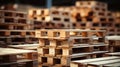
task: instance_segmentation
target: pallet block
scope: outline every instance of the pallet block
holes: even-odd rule
[[[37,50],[39,55],[45,56],[46,54],[48,57],[49,53],[49,48],[45,47],[41,47],[43,48],[38,48]]]
[[[36,59],[37,60],[38,58],[38,54],[35,52],[31,53],[29,53],[25,56],[29,59],[31,59],[35,60]]]

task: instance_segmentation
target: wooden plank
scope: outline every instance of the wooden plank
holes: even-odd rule
[[[25,49],[37,49],[37,48],[39,44],[24,44],[20,45],[8,45],[8,47],[16,48]]]
[[[94,62],[92,63],[96,62],[100,61],[98,62],[106,60],[107,61],[115,59],[120,59],[119,57],[113,56],[111,57],[106,57],[98,58],[90,59],[80,60],[72,61],[70,65],[71,67],[75,66],[76,67],[80,67],[78,66],[83,67],[88,66],[88,64]]]
[[[113,56],[111,57],[104,57],[100,58],[88,59],[83,60],[71,61],[74,63],[88,63],[93,62],[100,61],[104,60],[102,61],[107,60],[108,60],[112,59],[110,60],[114,59],[118,59],[120,57]]]
[[[32,61],[34,60],[25,59],[23,60],[18,60],[15,62],[4,63],[0,63],[0,65],[7,65],[19,63],[28,62]]]
[[[118,63],[113,63],[104,65],[104,67],[120,67],[120,62],[116,62]]]
[[[6,48],[0,48],[0,52],[1,50],[0,55],[0,56],[5,55],[11,55],[22,54],[26,53],[37,52],[33,50],[26,50],[18,49]]]
[[[120,62],[120,59],[113,59],[111,60],[107,60],[96,62],[92,62],[88,63],[88,66],[104,66],[102,65],[113,63]]]
[[[111,53],[106,53],[106,55],[115,56],[120,56],[120,52],[115,52]]]

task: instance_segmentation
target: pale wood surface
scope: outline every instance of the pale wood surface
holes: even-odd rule
[[[7,48],[0,48],[0,56],[5,55],[10,55],[19,54],[30,53],[35,52],[37,51],[31,50],[27,50],[19,49]]]
[[[99,58],[89,59],[81,60],[71,61],[74,63],[88,63],[92,62],[101,61],[113,59],[118,59],[119,58],[120,60],[120,57],[113,56],[111,57],[105,57]]]

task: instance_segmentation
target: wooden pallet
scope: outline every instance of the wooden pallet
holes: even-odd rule
[[[39,65],[44,66],[51,66],[49,67],[54,66],[58,66],[63,67],[66,66],[64,67],[69,66],[70,66],[70,61],[75,59],[72,59],[72,57],[51,57],[41,56],[40,58],[39,56],[39,61],[41,64]],[[85,55],[81,56],[83,55],[80,56],[76,59],[85,59],[89,57]]]
[[[0,10],[0,13],[2,17],[15,17],[22,18],[26,18],[27,17],[27,13],[25,12],[16,11],[8,10]]]
[[[107,9],[107,4],[103,3],[104,2],[91,1],[77,1],[75,5],[78,7],[88,7],[92,8],[96,7],[103,8]]]
[[[109,46],[109,52],[119,52],[119,47],[120,49],[119,44],[120,46],[119,42],[120,40],[119,36],[107,36],[106,38],[108,42]]]
[[[62,57],[64,58],[51,57],[41,57],[40,56],[39,61],[42,65],[53,65],[57,64],[65,66],[69,66],[68,62],[70,62],[70,60],[71,59],[67,58]]]
[[[3,45],[8,46],[6,44],[12,45],[15,44],[13,45],[23,44],[30,43],[28,44],[32,43],[36,43],[37,41],[37,39],[33,37],[28,37],[30,36],[26,37],[20,37],[22,36],[18,37],[20,36],[16,37],[0,37],[0,44],[5,44]]]
[[[34,31],[30,30],[1,30],[0,33],[1,33],[0,36],[18,36],[16,35],[21,36],[25,36],[29,35],[30,36],[34,36],[35,35]]]
[[[77,30],[73,29],[63,29],[65,30],[61,29],[57,30],[57,29],[52,30],[46,29],[48,30],[42,29],[40,30],[36,30],[36,34],[35,32],[37,38],[52,38],[61,39],[65,39],[71,36],[71,33],[75,33],[72,35],[78,36],[85,37],[89,36],[88,37],[93,35],[93,34],[99,37],[106,35],[104,33],[106,32],[103,30],[85,30],[75,29]],[[89,35],[88,36],[88,34],[89,34]]]
[[[69,66],[70,62],[66,60],[65,61],[64,63],[60,62],[62,61],[62,58],[66,58],[70,60],[70,61],[73,60],[90,58],[103,57],[104,55],[104,53],[108,52],[106,48],[107,48],[107,45],[105,45],[103,40],[101,38],[105,37],[104,36],[105,31],[101,30],[88,30],[72,29],[51,29],[53,30],[49,29],[40,29],[42,30],[37,30],[36,33],[37,36],[35,37],[39,38],[39,42],[40,46],[38,48],[39,59],[46,59],[43,61],[44,60],[40,60],[41,64],[42,67],[42,65],[53,66],[57,64],[58,65],[62,65],[62,66],[64,65]],[[54,59],[55,58],[59,59],[61,61],[56,62],[53,61]],[[51,58],[49,57],[54,58],[48,60],[48,58]],[[47,62],[51,60],[52,60],[53,62]],[[97,36],[94,36],[95,35]],[[43,57],[45,58],[42,58]]]
[[[43,16],[44,14],[44,16],[49,15],[49,10],[47,9],[30,9],[28,12],[29,16],[37,16],[35,15],[39,16]]]
[[[50,16],[49,12],[51,12],[47,9],[30,9],[28,12],[28,18],[29,18],[33,20],[41,21],[46,22],[50,21]]]
[[[38,53],[41,55],[45,56],[49,56],[56,57],[54,56],[61,57],[68,57],[72,55],[73,54],[82,54],[82,52],[84,56],[84,53],[90,53],[91,51],[89,47],[80,47],[76,48],[78,47],[74,48],[76,47],[72,48],[56,48],[52,47],[48,48],[42,47],[43,48],[38,48]],[[88,49],[88,50],[87,51],[87,49]]]
[[[3,30],[30,30],[32,28],[28,26],[31,26],[28,24],[15,23],[0,23],[0,27],[2,27],[0,29]]]
[[[27,24],[27,22],[26,18],[21,18],[9,17],[5,17],[4,19],[4,17],[1,19],[1,23],[16,23]]]
[[[36,51],[30,50],[14,49],[10,48],[0,48],[1,51],[0,56],[1,59],[0,66],[11,66],[16,67],[20,64],[22,63],[26,63],[25,66],[26,67],[27,67],[29,63],[29,67],[37,67],[38,63],[37,60],[38,56]],[[37,64],[37,65],[36,66],[36,64]]]

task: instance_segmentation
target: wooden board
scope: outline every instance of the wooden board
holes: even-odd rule
[[[22,54],[26,53],[37,52],[33,50],[26,50],[18,49],[6,48],[0,48],[0,52],[1,50],[0,55],[0,56],[7,55],[11,55]]]
[[[111,57],[106,57],[98,58],[90,59],[80,60],[72,61],[71,63],[71,67],[75,66],[73,67],[80,67],[78,66],[82,67],[86,66],[90,63],[99,63],[101,61],[105,61],[105,60],[109,62],[109,60],[117,59],[115,60],[120,59],[120,57],[113,56]]]

